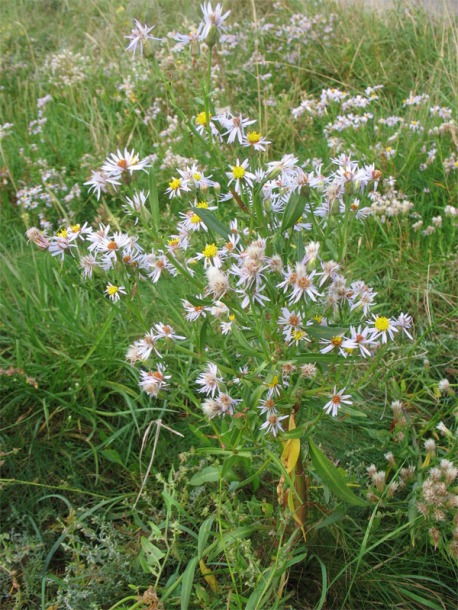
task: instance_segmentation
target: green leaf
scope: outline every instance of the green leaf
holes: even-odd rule
[[[215,517],[211,516],[205,520],[201,525],[198,536],[198,558],[202,558],[205,546],[206,545],[211,532]]]
[[[192,588],[196,567],[198,563],[198,558],[194,557],[188,564],[183,574],[182,580],[181,597],[181,610],[187,610],[189,606],[190,597],[191,597]]]
[[[206,346],[205,345],[207,334],[207,333],[209,326],[209,320],[207,319],[206,318],[204,322],[203,322],[199,336],[199,352],[203,352]]]
[[[121,457],[117,451],[113,449],[105,449],[101,451],[101,452],[104,458],[111,462],[119,465],[123,467],[125,467]]]
[[[305,207],[305,198],[297,194],[293,194],[290,198],[287,204],[283,215],[281,227],[280,231],[284,232],[295,224],[303,214]]]
[[[155,171],[153,167],[149,170],[149,197],[150,209],[152,218],[152,222],[155,232],[158,232],[159,228],[160,219],[159,202],[157,185]]]
[[[341,327],[335,326],[328,326],[314,325],[306,327],[306,332],[314,338],[320,339],[322,338],[329,339],[335,336],[343,335],[348,332],[348,328]]]
[[[141,544],[148,566],[152,567],[160,563],[160,560],[165,556],[164,552],[154,545],[145,537],[141,537]]]
[[[189,484],[195,486],[199,486],[209,482],[215,482],[219,481],[220,477],[220,469],[214,466],[209,466],[204,468],[199,472],[195,473],[190,479]]]
[[[309,438],[309,449],[312,462],[319,476],[324,484],[338,497],[347,503],[356,506],[366,506],[364,500],[354,494],[352,490],[347,486],[346,479],[341,470],[335,467],[332,463],[314,443]]]
[[[212,212],[207,209],[203,208],[197,208],[193,207],[192,210],[205,224],[208,228],[221,236],[226,239],[231,235],[231,230],[228,228],[217,219]]]
[[[443,610],[444,606],[438,604],[424,597],[414,593],[404,588],[399,586],[398,590],[408,597],[416,602],[425,608],[430,608],[433,610]]]

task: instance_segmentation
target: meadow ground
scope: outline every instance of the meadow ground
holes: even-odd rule
[[[438,17],[404,6],[379,14],[328,2],[235,0],[220,5],[187,1],[12,0],[0,3],[0,166],[1,228],[0,351],[1,461],[0,608],[8,610],[309,609],[412,608],[442,610],[456,607],[458,540],[456,444],[458,141],[458,46],[455,16]]]

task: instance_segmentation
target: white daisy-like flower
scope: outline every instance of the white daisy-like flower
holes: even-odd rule
[[[191,43],[199,41],[200,39],[204,24],[200,23],[197,29],[194,28],[190,30],[188,34],[184,34],[178,33],[174,34],[172,37],[179,45],[183,47]]]
[[[373,315],[373,320],[368,323],[372,325],[371,328],[372,338],[375,339],[381,337],[382,343],[387,343],[388,337],[392,340],[394,340],[394,333],[400,331],[395,324],[395,321],[382,316]]]
[[[171,375],[166,375],[164,365],[158,364],[156,371],[140,371],[141,380],[139,383],[140,388],[152,397],[157,397],[160,391],[169,386],[167,380],[171,378]]]
[[[316,287],[313,283],[313,279],[316,274],[315,270],[308,274],[306,265],[301,262],[296,263],[294,271],[288,266],[288,272],[284,273],[285,279],[277,285],[277,288],[283,288],[285,292],[291,288],[292,290],[289,300],[290,304],[298,302],[303,296],[304,299],[308,298],[314,302],[316,302],[316,296],[321,296]]]
[[[266,420],[260,427],[261,430],[265,430],[266,433],[271,433],[275,438],[278,433],[283,432],[283,428],[281,422],[285,419],[289,417],[288,415],[281,416],[276,413],[269,413]]]
[[[113,192],[120,183],[116,178],[116,176],[107,174],[103,171],[92,171],[92,175],[90,179],[86,182],[84,184],[89,186],[89,190],[92,190],[96,195],[97,199],[99,201],[101,193],[107,193],[111,185]]]
[[[125,289],[124,286],[118,286],[112,285],[110,282],[106,287],[105,292],[108,296],[113,302],[116,302],[120,300],[120,295],[123,294],[127,294]]]
[[[168,194],[170,199],[177,197],[181,197],[181,193],[182,191],[186,192],[191,190],[190,189],[186,181],[180,178],[173,178],[169,183],[168,187],[165,192]]]
[[[172,327],[169,325],[161,323],[156,323],[154,327],[156,331],[156,337],[157,339],[161,338],[175,340],[183,340],[187,338],[184,336],[177,335]]]
[[[234,412],[234,409],[241,400],[232,398],[229,394],[225,393],[220,393],[216,399],[216,402],[220,410],[221,416],[228,415],[232,416]]]
[[[344,395],[345,388],[337,392],[336,387],[334,387],[334,390],[329,401],[323,408],[326,414],[330,414],[334,417],[336,417],[340,408],[342,404],[353,404],[351,400],[347,400],[352,397],[349,395]]]
[[[131,30],[131,34],[124,37],[131,41],[125,49],[131,51],[135,55],[138,46],[141,55],[143,53],[143,47],[148,40],[152,40],[161,41],[162,39],[154,37],[150,33],[154,28],[156,26],[151,26],[143,25],[136,19],[134,19],[135,27]]]
[[[371,356],[370,348],[374,345],[370,328],[366,327],[362,328],[360,324],[357,329],[351,325],[350,330],[350,340],[354,342],[359,350],[362,357]]]
[[[230,10],[223,14],[222,5],[218,2],[214,10],[211,4],[212,3],[208,2],[201,5],[201,9],[203,14],[204,23],[200,38],[202,41],[206,40],[212,28],[216,29],[219,32],[225,32],[226,27],[223,23],[229,15],[231,11]]]
[[[145,204],[149,196],[149,192],[144,192],[143,190],[135,192],[132,198],[126,197],[126,203],[123,207],[127,214],[131,214],[140,215],[145,206]],[[136,225],[138,221],[138,216],[135,221]]]
[[[266,414],[268,415],[274,413],[274,414],[278,414],[278,410],[277,410],[275,401],[271,398],[267,398],[265,400],[261,400],[260,405],[256,408],[260,409],[260,414]]]
[[[83,277],[86,279],[91,279],[93,272],[94,268],[97,267],[97,262],[95,258],[90,254],[80,257],[80,265],[79,265],[82,270]]]
[[[413,338],[409,331],[412,325],[412,317],[407,314],[401,313],[395,321],[394,320],[394,325],[401,329],[402,333],[403,331],[409,339],[413,340]]]
[[[143,338],[135,342],[138,349],[139,359],[143,360],[147,360],[151,355],[153,351],[159,358],[163,358],[157,349],[156,342],[158,337],[155,334],[153,329],[150,329],[144,336]]]
[[[216,391],[220,391],[220,386],[223,382],[223,379],[220,375],[217,365],[212,363],[208,363],[205,371],[201,373],[197,379],[196,378],[196,383],[202,387],[198,391],[214,397]]]
[[[235,181],[235,192],[239,194],[241,193],[241,184],[248,184],[250,187],[253,186],[253,180],[255,179],[255,175],[253,173],[246,171],[249,163],[248,159],[245,159],[241,164],[238,158],[236,164],[231,167],[231,171],[226,173],[226,175],[229,180],[229,186]]]
[[[243,146],[252,148],[255,150],[263,152],[266,150],[266,146],[268,146],[271,142],[269,141],[263,136],[258,132],[253,130],[249,132],[244,136],[243,135],[242,144]],[[260,176],[256,175],[256,178],[259,183],[264,177],[262,169]]]
[[[245,135],[244,131],[247,126],[257,122],[248,118],[244,118],[240,113],[238,116],[228,113],[214,118],[219,121],[223,128],[227,130],[226,132],[221,135],[228,136],[227,143],[233,143],[237,139],[240,144],[243,144]]]
[[[52,256],[60,256],[63,261],[66,252],[73,248],[77,246],[72,243],[68,236],[68,233],[66,229],[64,229],[58,233],[50,239],[48,250]]]
[[[185,318],[188,322],[189,321],[193,322],[197,320],[201,317],[205,318],[207,315],[207,313],[204,305],[194,305],[185,299],[181,301],[186,313]],[[204,298],[201,296],[197,298]]]
[[[345,357],[354,349],[357,347],[356,342],[341,335],[336,335],[328,339],[322,338],[319,343],[325,346],[319,351],[324,354],[334,351],[332,350],[337,351],[337,353]]]
[[[150,161],[149,157],[142,160],[139,159],[139,155],[133,150],[129,152],[126,147],[122,153],[118,148],[117,153],[112,153],[106,158],[105,162],[102,166],[102,171],[107,173],[111,177],[119,177],[124,172],[128,172],[131,176],[134,171],[142,170],[146,171],[146,168],[150,166]]]

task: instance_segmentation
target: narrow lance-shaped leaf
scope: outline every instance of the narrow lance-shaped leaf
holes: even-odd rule
[[[338,497],[347,503],[356,506],[366,506],[364,500],[354,494],[354,492],[348,486],[344,474],[337,468],[333,464],[313,442],[310,438],[309,440],[309,449],[312,462],[319,476],[324,484]]]
[[[226,239],[231,235],[231,231],[224,224],[219,221],[213,213],[208,210],[204,208],[194,208],[193,206],[192,210],[205,224],[208,228],[221,236]]]

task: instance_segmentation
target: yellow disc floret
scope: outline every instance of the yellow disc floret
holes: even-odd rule
[[[56,234],[58,236],[56,237],[66,238],[68,237],[68,233],[66,229],[64,228]]]
[[[202,201],[197,203],[196,208],[207,209],[209,206],[208,202],[204,201]]]
[[[196,123],[203,126],[207,125],[208,119],[211,117],[204,111],[203,111],[196,116]]]
[[[252,131],[247,134],[247,141],[251,144],[256,144],[260,141],[262,136],[261,135],[260,133],[255,131]]]
[[[389,319],[385,317],[377,317],[374,322],[374,327],[378,330],[384,332],[382,331],[386,331],[389,329],[390,325]]]
[[[340,347],[342,345],[343,341],[343,337],[341,336],[333,336],[331,339],[331,344],[336,347]]]
[[[109,285],[106,289],[107,293],[111,296],[113,296],[119,291],[119,287],[113,285]]]
[[[232,168],[232,172],[235,179],[242,179],[244,176],[246,172],[244,168],[241,166],[233,166]]]
[[[214,244],[208,244],[204,249],[202,253],[203,254],[205,258],[212,258],[217,255],[218,249],[216,245]]]
[[[181,179],[177,178],[173,178],[169,183],[169,188],[176,191],[177,190],[178,190],[181,185]]]

